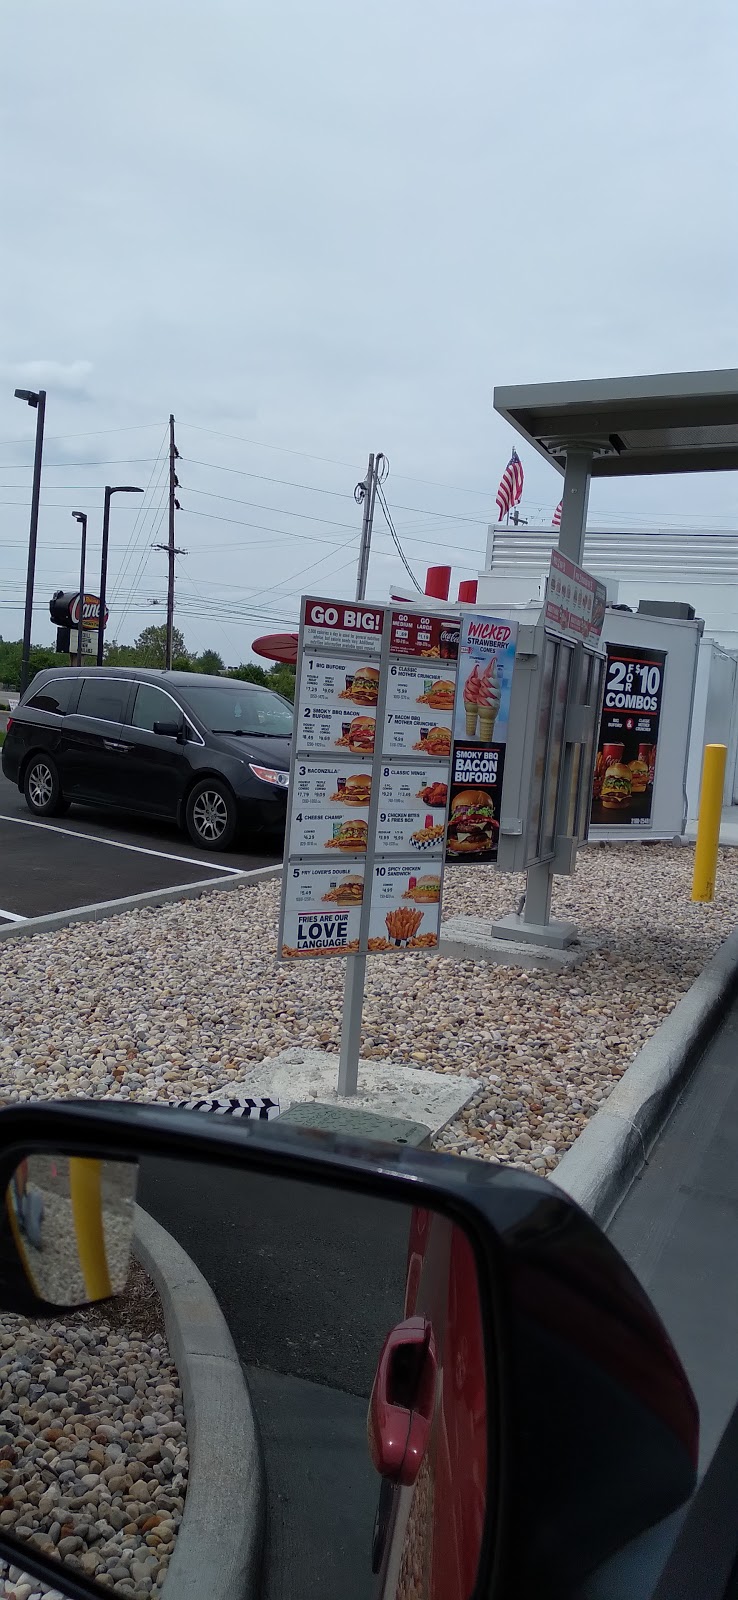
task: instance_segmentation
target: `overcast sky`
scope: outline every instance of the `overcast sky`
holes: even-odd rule
[[[165,536],[161,453],[169,411],[176,415],[180,462],[178,619],[192,647],[215,646],[229,663],[247,658],[252,637],[296,616],[300,591],[351,594],[360,516],[352,495],[370,449],[385,451],[392,466],[385,490],[410,561],[422,583],[428,559],[454,559],[454,581],[479,570],[498,482],[515,438],[491,409],[494,384],[737,366],[738,12],[734,0],[622,0],[614,8],[600,0],[378,0],[369,8],[337,0],[107,0],[15,0],[0,19],[1,217],[0,485],[0,634],[21,634],[34,413],[12,398],[16,383],[49,390],[34,637],[51,639],[47,602],[55,587],[74,587],[78,568],[75,508],[90,510],[90,585],[98,589],[101,488],[107,481],[149,485],[142,517],[133,495],[113,501],[110,634],[126,640],[163,616],[165,558],[149,546]],[[716,475],[593,486],[589,514],[650,526],[678,521],[729,528],[738,524],[735,477]],[[557,474],[524,446],[525,516],[548,523],[562,488]],[[373,599],[404,578],[379,517],[369,587]]]

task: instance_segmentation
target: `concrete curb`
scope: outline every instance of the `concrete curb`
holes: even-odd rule
[[[646,1164],[650,1151],[680,1091],[684,1087],[738,987],[738,931],[729,936],[655,1034],[644,1045],[600,1111],[596,1113],[552,1174],[552,1182],[576,1201],[602,1227],[606,1227],[633,1182]]]
[[[153,1280],[161,1297],[169,1347],[182,1383],[190,1460],[189,1478],[184,1513],[162,1594],[172,1600],[228,1600],[258,1595],[266,1500],[264,1469],[258,1429],[244,1375],[228,1327],[209,1285],[184,1250],[147,1212],[135,1207],[133,1253]]]
[[[82,906],[16,923],[0,926],[0,940],[26,937],[54,931],[73,923],[103,920],[135,909],[160,906],[188,898],[194,898],[213,890],[224,891],[246,886],[251,883],[280,876],[283,869],[281,864],[232,874],[227,877],[219,877],[176,886],[167,889],[150,891],[118,899]]]

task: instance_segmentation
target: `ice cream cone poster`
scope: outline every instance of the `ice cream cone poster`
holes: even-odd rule
[[[476,740],[486,745],[493,743],[502,744],[506,742],[513,668],[515,655],[517,623],[477,613],[469,613],[462,617],[458,677],[454,719],[454,739],[467,743]]]

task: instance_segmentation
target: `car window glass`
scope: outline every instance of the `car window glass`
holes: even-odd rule
[[[62,678],[46,682],[43,686],[28,702],[28,708],[59,714],[64,714],[68,709],[72,695],[72,690],[76,691],[78,679],[73,678]]]
[[[237,686],[194,684],[182,690],[188,704],[209,730],[230,733],[290,737],[293,729],[293,709],[281,697],[267,689],[247,684]]]
[[[143,683],[139,685],[133,709],[129,720],[133,726],[153,732],[154,722],[181,722],[182,716],[180,709],[167,694],[155,686]]]
[[[101,677],[86,679],[83,682],[76,714],[93,718],[118,722],[122,721],[128,696],[128,684],[120,680],[109,680]]]

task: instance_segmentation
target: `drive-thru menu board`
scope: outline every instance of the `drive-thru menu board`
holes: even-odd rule
[[[298,653],[298,674],[288,830],[279,942],[281,958],[432,949],[438,942],[459,634],[459,624],[443,617],[309,597],[303,600]]]

